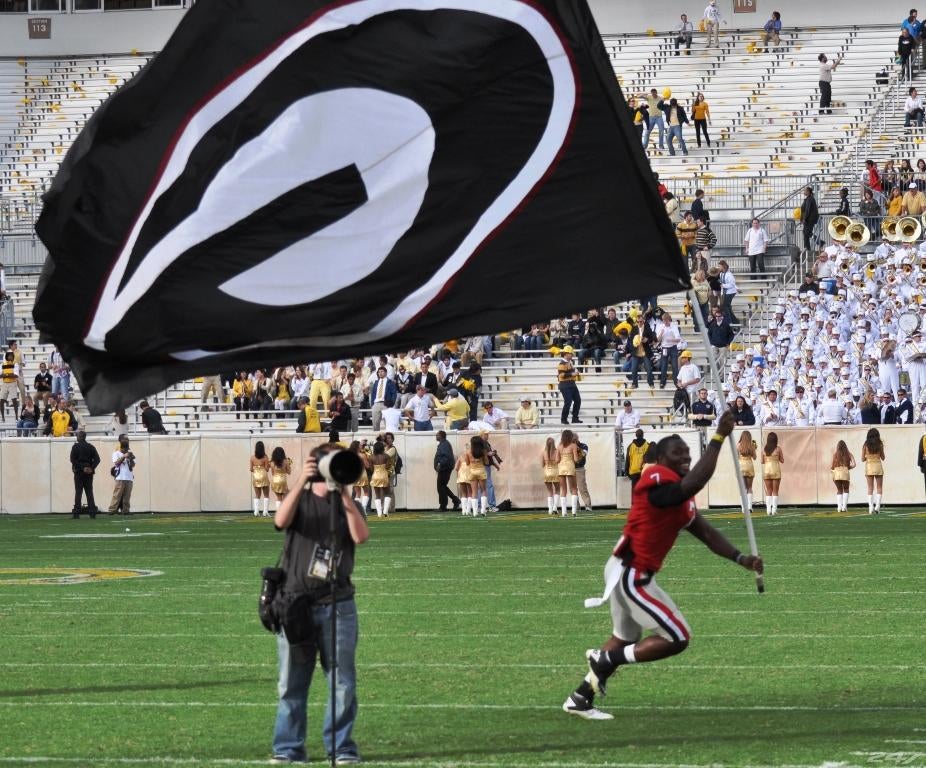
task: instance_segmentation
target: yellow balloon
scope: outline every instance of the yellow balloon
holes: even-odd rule
[[[663,100],[664,99],[668,99],[672,96],[672,92],[670,88],[665,88],[662,93]]]

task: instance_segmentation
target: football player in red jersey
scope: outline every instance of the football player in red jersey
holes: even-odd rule
[[[589,668],[588,675],[562,706],[565,711],[586,719],[607,720],[614,717],[594,707],[594,694],[605,695],[606,681],[621,665],[654,661],[681,653],[689,644],[690,628],[671,598],[656,584],[655,576],[682,529],[686,529],[716,554],[735,562],[748,570],[763,573],[763,562],[760,557],[741,553],[696,510],[694,496],[706,486],[714,472],[721,446],[734,427],[733,414],[728,410],[719,420],[717,430],[697,464],[692,469],[689,447],[677,434],[664,438],[656,446],[656,463],[645,469],[633,491],[631,508],[623,532],[605,567],[605,589],[602,597],[585,601],[588,608],[610,602],[614,631],[600,650],[592,649],[586,652]],[[652,630],[653,634],[643,638],[643,630]]]

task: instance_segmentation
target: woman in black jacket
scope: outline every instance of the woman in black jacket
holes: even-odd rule
[[[755,426],[755,417],[751,407],[742,396],[738,396],[735,401],[732,410],[735,420],[736,426]]]
[[[880,424],[880,411],[878,405],[874,400],[870,389],[865,392],[859,403],[859,407],[862,424]]]
[[[597,322],[591,321],[588,325],[586,333],[582,336],[582,347],[577,354],[579,366],[584,369],[585,362],[588,357],[594,357],[596,368],[596,373],[601,373],[601,363],[604,352],[607,345],[607,341],[604,335],[599,328]]]

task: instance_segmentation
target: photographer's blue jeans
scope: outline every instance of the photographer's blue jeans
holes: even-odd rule
[[[492,478],[492,473],[493,467],[487,464],[486,469],[486,492],[488,504],[491,508],[496,506],[496,499],[494,485]]]
[[[326,709],[322,732],[323,742],[328,755],[333,751],[337,757],[355,757],[359,755],[357,746],[352,737],[352,731],[357,714],[355,652],[358,636],[358,623],[355,601],[351,599],[337,602],[337,631],[336,716],[333,729],[329,685],[325,686]],[[315,666],[316,654],[313,650],[306,654],[292,648],[282,633],[277,637],[279,660],[279,701],[272,745],[273,754],[298,761],[308,760],[305,744],[307,722],[307,698]],[[312,610],[319,636],[319,652],[322,667],[328,679],[331,656],[331,605],[316,605]]]

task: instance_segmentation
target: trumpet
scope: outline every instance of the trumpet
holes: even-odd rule
[[[850,266],[848,261],[842,261],[839,266],[839,270],[844,273],[848,273],[849,271]]]
[[[918,285],[921,287],[926,287],[926,274],[921,274],[918,279]]]
[[[845,240],[846,234],[846,230],[854,223],[851,219],[845,216],[839,215],[832,218],[827,229],[829,235],[833,240],[840,241]]]
[[[881,233],[884,238],[891,242],[897,242],[899,238],[897,234],[896,229],[899,218],[895,216],[888,216],[883,219],[881,226]]]
[[[896,230],[899,234],[899,240],[903,242],[913,242],[919,239],[922,230],[922,226],[919,220],[911,216],[907,216],[900,219],[896,226]]]
[[[897,278],[896,274],[892,272],[893,273],[889,274],[886,281],[888,285],[893,285],[897,282]]]
[[[913,266],[910,264],[903,264],[902,269],[905,275],[910,275],[913,271]]]
[[[851,245],[857,248],[861,248],[868,244],[871,238],[871,233],[865,224],[860,222],[855,222],[845,229],[845,234],[846,238]],[[848,272],[848,263],[846,267]],[[917,238],[919,233],[918,229]]]
[[[922,258],[920,261],[919,265],[920,271],[926,273],[926,258]]]

